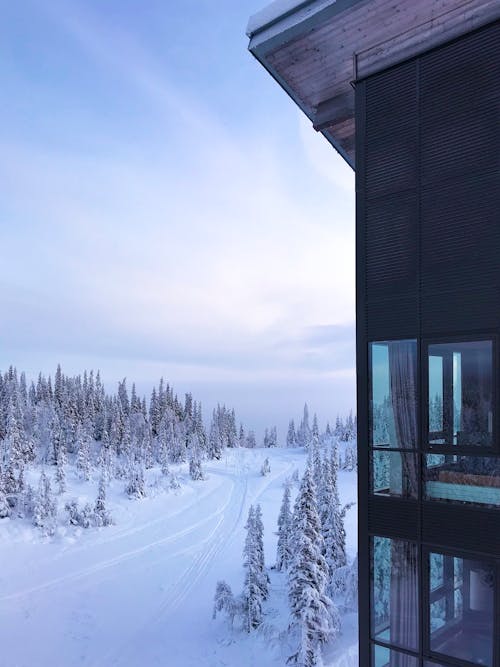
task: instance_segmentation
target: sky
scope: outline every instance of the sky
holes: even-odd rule
[[[250,15],[266,5],[259,0],[186,0],[182,2],[115,0],[24,0],[3,4],[0,28],[0,242],[2,250],[0,269],[0,370],[14,364],[31,378],[40,372],[53,373],[59,361],[67,375],[98,367],[109,390],[124,376],[147,396],[162,375],[180,395],[189,390],[203,403],[206,414],[218,402],[235,407],[238,417],[258,432],[276,423],[282,432],[289,418],[299,418],[305,401],[323,424],[355,406],[354,281],[354,176],[349,168],[247,50],[246,24]]]

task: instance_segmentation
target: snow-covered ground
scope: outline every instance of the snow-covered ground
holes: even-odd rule
[[[242,553],[248,507],[253,503],[261,503],[265,528],[266,565],[272,565],[275,559],[276,523],[285,480],[298,468],[302,473],[306,458],[302,450],[279,449],[225,450],[222,460],[206,463],[206,481],[189,481],[185,467],[178,467],[183,486],[177,491],[150,488],[148,498],[138,501],[126,498],[122,484],[115,479],[108,491],[108,504],[116,524],[110,527],[85,530],[60,526],[53,538],[45,538],[25,520],[0,520],[0,667],[208,667],[274,667],[285,664],[287,654],[286,637],[287,614],[283,574],[271,572],[271,595],[262,629],[250,635],[228,628],[225,618],[212,619],[212,605],[216,582],[224,578],[238,594],[243,584]],[[354,614],[345,616],[342,637],[325,654],[325,667],[353,667],[358,664],[356,648],[356,619]],[[339,490],[342,503],[356,500],[356,473],[339,471]],[[346,521],[348,554],[352,560],[356,551],[356,507],[348,511]],[[68,479],[71,494],[95,500],[97,484]],[[264,478],[259,472],[264,458],[269,457],[272,472]],[[149,483],[161,474],[151,471]]]

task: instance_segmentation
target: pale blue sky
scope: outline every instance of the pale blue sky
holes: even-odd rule
[[[191,389],[208,410],[216,400],[235,406],[242,419],[258,428],[276,422],[280,427],[307,402],[325,420],[354,406],[354,195],[353,173],[301,115],[287,96],[247,51],[245,31],[248,16],[263,6],[256,0],[186,0],[182,2],[114,0],[23,1],[3,4],[0,28],[0,78],[2,85],[0,112],[0,204],[1,282],[0,369],[12,363],[30,374],[52,371],[59,360],[68,373],[100,367],[108,387],[125,375],[147,393],[162,374],[181,393]]]

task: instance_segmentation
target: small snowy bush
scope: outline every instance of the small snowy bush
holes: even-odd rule
[[[260,471],[262,476],[267,476],[271,471],[270,463],[268,458],[266,458],[263,463]]]

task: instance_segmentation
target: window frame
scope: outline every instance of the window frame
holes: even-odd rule
[[[464,667],[480,667],[481,663],[473,662],[460,658],[431,650],[430,605],[440,589],[445,587],[444,582],[442,586],[431,591],[430,582],[430,557],[432,553],[464,560],[483,562],[491,567],[494,576],[493,593],[492,634],[491,640],[492,654],[492,667],[498,666],[496,659],[500,650],[500,632],[496,631],[500,624],[500,560],[490,555],[469,552],[458,549],[452,549],[438,545],[423,544],[421,548],[421,583],[420,596],[422,608],[421,612],[421,629],[423,664],[429,661],[439,666],[449,664]]]
[[[389,337],[382,339],[370,340],[366,341],[367,365],[367,392],[368,414],[368,449],[369,495],[373,497],[392,498],[403,502],[416,503],[422,500],[422,465],[420,444],[421,440],[421,409],[420,405],[421,395],[421,341],[418,336],[414,337],[401,337]],[[415,399],[415,412],[417,432],[415,446],[411,448],[391,447],[389,442],[387,445],[379,444],[374,444],[373,439],[374,428],[373,409],[373,359],[372,346],[399,342],[410,342],[415,343],[415,361],[416,365],[415,380],[416,384]],[[375,492],[374,475],[374,455],[376,451],[415,455],[416,466],[416,496],[404,496],[380,493]]]
[[[420,409],[421,421],[421,450],[423,454],[455,454],[475,456],[492,456],[500,454],[498,439],[499,427],[499,411],[497,406],[499,379],[498,356],[498,335],[493,332],[484,332],[475,334],[432,337],[423,338],[421,344],[421,385],[420,389],[421,403]],[[461,445],[431,444],[429,434],[429,347],[434,345],[460,343],[483,342],[481,341],[492,342],[492,407],[493,411],[491,445]]]
[[[422,629],[421,625],[422,621],[421,609],[423,597],[421,573],[422,567],[422,555],[419,543],[413,540],[399,537],[371,533],[369,536],[369,584],[368,607],[368,624],[370,641],[374,644],[379,644],[384,647],[392,649],[399,652],[411,655],[418,655],[421,645]],[[392,542],[397,542],[404,543],[415,549],[415,553],[416,563],[415,567],[417,602],[417,608],[415,612],[415,620],[417,627],[418,645],[414,648],[409,648],[389,641],[380,636],[383,632],[391,629],[390,620],[390,606],[389,609],[389,621],[388,625],[378,628],[375,625],[375,611],[374,607],[375,601],[374,595],[375,587],[375,580],[374,576],[375,566],[375,539],[389,540],[389,551],[392,551]],[[389,563],[389,582],[391,579],[391,563]]]

